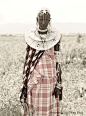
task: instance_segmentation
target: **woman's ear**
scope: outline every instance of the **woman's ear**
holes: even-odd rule
[[[36,19],[37,23],[38,21],[38,16]]]

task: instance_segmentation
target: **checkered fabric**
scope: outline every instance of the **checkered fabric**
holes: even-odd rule
[[[57,97],[59,98],[54,98],[56,97],[52,95],[53,91],[55,87],[56,77],[56,60],[54,54],[54,47],[50,48],[50,49],[45,51],[43,55],[40,59],[35,68],[30,76],[30,78],[28,82],[27,83],[27,97],[26,102],[28,106],[29,111],[26,115],[25,113],[24,116],[29,116],[27,115],[34,116],[60,116],[60,111],[59,96]]]
[[[30,77],[31,74],[39,61],[39,60],[42,56],[44,52],[44,50],[42,51],[43,50],[37,51],[39,50],[34,49],[31,47],[26,43],[27,45],[26,51],[26,55],[24,67],[23,74],[23,81],[21,89],[20,93],[21,91],[20,95],[20,101],[23,102],[21,100],[25,100],[23,101],[26,102],[27,94],[27,82],[29,81]]]

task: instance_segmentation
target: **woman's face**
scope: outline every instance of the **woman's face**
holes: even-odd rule
[[[47,27],[50,21],[50,14],[48,13],[44,14],[46,13],[40,13],[38,19],[37,17],[37,21],[39,24],[39,29],[43,30],[47,29]]]

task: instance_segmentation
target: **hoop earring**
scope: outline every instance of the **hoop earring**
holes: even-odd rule
[[[38,30],[39,29],[39,25],[37,21],[36,23],[36,29]]]
[[[51,32],[51,22],[49,22],[47,28],[48,32]]]

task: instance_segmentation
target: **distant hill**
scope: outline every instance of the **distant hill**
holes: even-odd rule
[[[24,34],[27,29],[32,27],[36,24],[29,24],[17,23],[13,24],[15,23],[10,23],[8,24],[0,24],[0,34]],[[86,33],[86,23],[53,23],[54,27],[55,27],[62,33]]]

